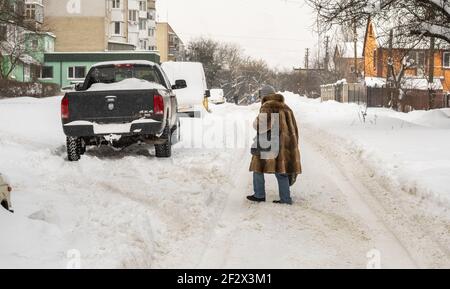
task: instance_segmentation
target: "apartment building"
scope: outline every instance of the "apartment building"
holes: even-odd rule
[[[181,61],[185,59],[185,49],[184,44],[180,38],[172,28],[169,23],[163,22],[159,22],[161,23],[157,23],[157,33],[156,37],[157,41],[157,50],[160,52],[161,62],[172,61]]]
[[[46,11],[44,20],[47,28],[55,34],[57,38],[55,50],[58,52],[89,52],[112,51],[126,51],[135,50],[142,51],[155,50],[156,37],[155,32],[156,28],[155,17],[156,13],[155,8],[155,0],[70,0],[66,1],[56,0],[42,0]]]

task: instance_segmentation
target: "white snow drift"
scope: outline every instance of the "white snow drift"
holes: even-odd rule
[[[449,207],[450,193],[448,182],[450,174],[449,127],[448,110],[402,114],[383,109],[369,109],[365,123],[361,116],[362,107],[331,102],[323,103],[284,93],[296,114],[301,127],[304,174],[293,188],[294,206],[288,207],[269,203],[257,205],[246,203],[245,196],[251,193],[251,174],[247,172],[250,158],[247,144],[228,145],[226,140],[237,134],[252,135],[247,120],[256,117],[258,106],[240,107],[228,104],[213,107],[214,113],[201,120],[182,119],[182,142],[174,146],[174,157],[170,160],[156,159],[150,148],[136,146],[117,153],[107,148],[89,150],[79,163],[70,163],[65,160],[65,141],[59,117],[59,97],[38,100],[30,98],[0,100],[0,172],[7,175],[14,188],[12,199],[15,215],[0,209],[0,268],[64,268],[68,267],[147,268],[209,267],[344,268],[366,268],[368,252],[380,252],[382,267],[450,267]],[[268,200],[277,199],[277,187],[274,178],[267,177]],[[199,132],[199,127],[225,133],[226,138],[216,138],[211,134]],[[207,149],[193,144],[201,136],[204,144],[211,138],[215,139]],[[235,125],[218,126],[225,115],[230,120],[231,114]]]

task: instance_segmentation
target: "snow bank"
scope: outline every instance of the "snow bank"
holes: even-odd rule
[[[88,91],[103,91],[124,90],[135,90],[158,89],[166,89],[165,87],[157,83],[151,82],[144,80],[134,78],[130,78],[116,83],[107,84],[103,83],[97,83],[92,85]]]
[[[361,113],[364,108],[355,104],[343,104],[335,102],[329,102],[321,103],[317,100],[312,100],[290,93],[285,93],[288,102],[296,112],[302,122],[333,135],[343,138],[348,143],[348,152],[360,153],[367,162],[376,169],[378,175],[389,178],[402,189],[410,192],[419,194],[436,202],[450,206],[450,187],[448,183],[450,179],[450,151],[448,147],[450,140],[450,110],[446,109],[430,111],[417,111],[406,114],[382,108],[369,108],[366,122],[364,122]]]
[[[407,114],[403,115],[400,114],[399,117],[409,122],[429,127],[434,128],[450,129],[450,108],[435,110],[427,111],[413,111]]]
[[[201,257],[216,216],[220,213],[225,199],[232,188],[236,171],[243,168],[247,171],[247,164],[236,167],[236,160],[244,160],[248,153],[248,149],[223,149],[220,143],[217,149],[213,144],[208,150],[194,148],[182,149],[183,143],[199,139],[190,131],[202,122],[196,119],[181,119],[183,141],[174,148],[174,158],[169,160],[156,159],[152,147],[133,146],[120,153],[107,148],[88,150],[82,161],[77,163],[66,162],[65,141],[60,119],[60,97],[45,99],[24,98],[0,100],[0,172],[7,175],[14,189],[11,196],[15,214],[0,209],[0,268],[66,268],[71,262],[70,252],[80,252],[81,268],[174,268],[191,259],[191,267]],[[203,120],[211,125],[223,114],[232,114],[235,118],[241,115],[255,116],[244,108],[241,113],[233,111],[234,106],[217,107],[218,114],[208,114]]]

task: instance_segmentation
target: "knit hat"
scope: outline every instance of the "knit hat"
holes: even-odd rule
[[[275,88],[269,85],[264,85],[259,91],[259,97],[262,98],[271,95],[275,94],[276,93]]]

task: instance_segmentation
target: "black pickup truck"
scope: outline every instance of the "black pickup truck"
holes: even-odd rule
[[[178,106],[176,96],[172,90],[186,88],[186,81],[178,79],[173,87],[164,72],[158,64],[146,61],[119,61],[98,63],[91,68],[84,82],[76,86],[76,91],[67,93],[61,101],[61,115],[64,133],[67,137],[67,152],[69,161],[78,161],[85,152],[87,146],[94,146],[109,145],[116,149],[120,149],[138,143],[144,143],[155,145],[156,157],[171,157],[172,149],[172,144],[179,135],[179,121],[177,115]]]

